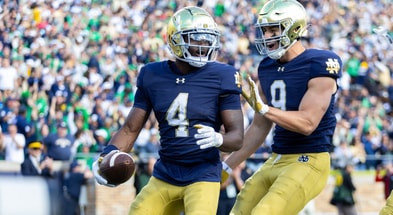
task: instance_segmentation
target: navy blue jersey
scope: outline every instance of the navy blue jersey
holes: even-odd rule
[[[262,60],[258,68],[258,74],[262,89],[266,96],[269,105],[287,111],[297,111],[301,101],[308,87],[309,80],[318,77],[330,77],[336,80],[341,76],[341,70],[342,62],[339,56],[332,52],[324,50],[309,49],[287,63],[281,64],[275,60],[268,58]],[[335,99],[335,93],[330,100],[330,104],[326,112],[317,128],[311,135],[307,136],[287,130],[277,125],[275,128],[274,143],[272,146],[272,151],[281,154],[328,152],[331,146],[332,138],[336,124],[336,120],[334,111]]]
[[[52,134],[50,134],[43,139],[43,142],[47,149],[47,155],[54,160],[61,160],[66,161],[70,159],[72,150],[71,149],[74,142],[74,138],[73,136],[68,134],[64,137],[61,137],[56,133]]]
[[[241,84],[238,73],[232,66],[216,62],[210,63],[187,75],[182,75],[171,60],[146,64],[141,70],[137,80],[137,89],[134,106],[150,112],[152,109],[159,123],[160,140],[161,146],[159,153],[160,157],[156,163],[153,173],[155,177],[176,185],[186,185],[198,181],[220,181],[221,173],[221,164],[219,156],[219,150],[215,147],[202,150],[198,146],[194,137],[196,130],[193,126],[199,124],[210,126],[219,131],[222,124],[220,112],[224,110],[241,110],[240,102]]]

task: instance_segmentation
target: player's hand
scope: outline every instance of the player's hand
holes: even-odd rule
[[[261,99],[259,94],[257,85],[255,83],[250,76],[247,76],[247,79],[246,79],[249,85],[250,90],[249,95],[246,91],[245,88],[242,88],[242,95],[249,104],[254,110],[255,111],[262,114],[263,115],[268,112],[269,108],[269,106],[265,104],[264,103]]]
[[[223,160],[222,162],[222,170],[221,183],[224,183],[227,179],[228,181],[229,176],[232,174],[232,170]]]
[[[204,149],[212,147],[220,147],[223,143],[223,135],[215,131],[212,127],[199,124],[198,124],[193,126],[196,128],[197,128],[197,134],[194,135],[195,139],[201,139],[197,141],[196,144],[200,146],[200,149]]]
[[[104,156],[99,155],[101,156],[95,161],[94,162],[92,166],[92,170],[96,181],[97,181],[98,184],[110,187],[116,187],[116,185],[110,184],[109,184],[105,178],[100,175],[99,170],[100,167],[99,167],[101,163],[104,158],[105,154]],[[119,152],[119,150],[113,150],[108,153],[108,154],[115,153]]]

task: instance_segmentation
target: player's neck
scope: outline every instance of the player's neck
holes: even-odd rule
[[[186,62],[185,62],[178,60],[177,59],[175,64],[177,68],[177,72],[178,72],[184,75],[191,73],[200,68],[197,67],[194,67],[190,65]]]
[[[306,49],[299,40],[294,45],[287,50],[287,51],[279,60],[280,63],[285,63],[290,61],[298,56],[303,53]]]

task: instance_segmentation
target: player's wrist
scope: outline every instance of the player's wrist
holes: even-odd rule
[[[103,157],[108,154],[112,151],[116,150],[120,150],[114,145],[110,144],[108,145],[104,148],[102,154],[101,152],[100,156]]]
[[[215,147],[219,148],[223,143],[223,137],[221,133],[216,132],[215,137],[216,135],[216,143]]]
[[[227,165],[223,160],[222,162],[222,169],[229,174],[233,173],[232,172],[232,168]]]
[[[269,110],[269,106],[265,104],[262,104],[262,106],[260,110],[259,111],[260,114],[265,115]]]

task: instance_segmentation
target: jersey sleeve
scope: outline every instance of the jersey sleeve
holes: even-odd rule
[[[312,58],[310,78],[321,77],[331,77],[337,80],[340,76],[341,78],[342,70],[342,61],[340,57],[334,53],[329,51],[324,51],[324,50],[319,53],[314,54],[315,57]]]
[[[142,67],[138,76],[137,81],[137,89],[135,94],[134,105],[132,106],[140,108],[147,111],[148,113],[152,108],[152,106],[145,88],[144,87],[144,82],[145,76],[149,75],[148,74],[147,70],[143,67]]]
[[[221,72],[221,80],[222,80],[221,84],[222,94],[241,94],[241,91],[242,89],[240,73],[233,67],[229,65],[225,65],[224,67],[223,65],[223,70]]]
[[[234,67],[227,65],[226,65],[222,75],[222,80],[221,84],[222,92],[220,96],[220,109],[222,110],[233,109],[239,109],[241,108],[240,103],[240,96],[242,88],[241,83],[241,78],[239,73]]]

